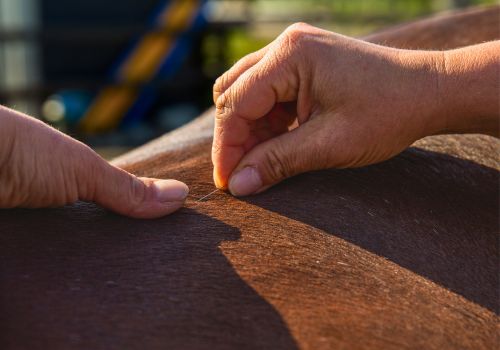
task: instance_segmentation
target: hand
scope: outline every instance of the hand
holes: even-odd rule
[[[216,105],[216,116],[212,158],[214,166],[214,180],[218,188],[228,188],[233,195],[247,195],[260,192],[288,177],[307,171],[334,167],[339,168],[363,166],[385,160],[399,153],[419,138],[432,134],[451,131],[466,131],[470,121],[452,121],[451,115],[457,115],[457,110],[474,114],[481,105],[495,111],[494,78],[478,79],[472,75],[457,80],[458,73],[466,67],[463,57],[442,52],[402,50],[375,45],[302,24],[297,24],[290,27],[273,42],[266,47],[245,57],[215,82],[214,101]],[[477,84],[477,80],[482,82],[475,92],[484,91],[483,102],[466,96],[464,86]],[[481,77],[489,76],[494,77],[495,55],[484,64]],[[498,116],[489,120],[489,127],[498,123]],[[451,107],[457,99],[461,106],[455,110]],[[490,52],[498,52],[498,41],[496,47],[490,48]],[[455,82],[462,79],[462,85]]]
[[[162,180],[146,178],[139,178],[111,165],[85,145],[35,119],[0,106],[0,208],[11,208],[18,207],[33,208],[62,206],[80,200],[95,202],[118,213],[137,218],[155,218],[171,213],[181,207],[188,193],[187,185],[174,180]]]

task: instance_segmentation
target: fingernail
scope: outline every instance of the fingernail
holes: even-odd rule
[[[222,180],[221,175],[220,177],[218,170],[217,172],[217,168],[214,167],[213,173],[213,177],[216,188],[222,189],[226,189],[224,188],[227,187]]]
[[[262,181],[258,172],[255,168],[251,167],[246,167],[241,170],[233,175],[230,179],[229,184],[229,191],[235,196],[245,196],[254,193],[259,190],[263,186]]]
[[[159,202],[163,202],[184,201],[190,191],[187,185],[179,181],[175,180],[156,180],[153,185],[156,191],[156,197]]]

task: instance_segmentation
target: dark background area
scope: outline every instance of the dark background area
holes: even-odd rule
[[[129,148],[134,147],[175,128],[190,120],[212,104],[211,89],[214,80],[242,56],[261,47],[273,39],[290,24],[297,21],[303,21],[348,35],[361,35],[385,26],[453,8],[479,4],[490,4],[496,1],[396,0],[269,0],[241,1],[209,0],[202,4],[207,24],[190,37],[191,48],[173,75],[163,79],[156,79],[153,85],[156,96],[155,101],[140,120],[130,125],[120,126],[105,133],[91,135],[81,132],[53,103],[62,91],[87,102],[108,82],[112,68],[133,43],[151,30],[150,24],[153,14],[164,1],[152,0],[123,0],[119,2],[102,0],[0,0],[0,103],[41,118],[96,148],[107,157],[111,157]]]

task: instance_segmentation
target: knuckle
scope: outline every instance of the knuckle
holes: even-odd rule
[[[216,79],[216,80],[213,86],[213,90],[214,96],[218,96],[224,93],[232,84],[240,74],[238,74],[239,69],[234,69],[237,67],[241,67],[250,66],[252,61],[251,55],[247,55],[240,59],[232,68]]]
[[[252,65],[253,59],[253,54],[247,54],[241,58],[235,63],[234,67],[248,67]]]
[[[74,153],[76,154],[75,158],[79,159],[72,170],[72,175],[75,179],[75,181],[78,185],[78,191],[77,196],[84,200],[88,200],[93,201],[97,197],[98,193],[99,179],[101,175],[105,173],[107,164],[103,163],[101,158],[94,152],[89,149],[88,146],[81,146],[84,148],[80,148]]]
[[[264,161],[265,171],[268,176],[270,181],[274,183],[286,178],[292,175],[291,167],[290,164],[279,146],[271,148],[265,153],[265,157]]]
[[[141,180],[134,176],[130,176],[128,182],[129,180],[129,190],[128,194],[129,214],[133,212],[139,208],[141,204],[145,202],[146,198],[146,186]]]
[[[307,48],[310,35],[309,34],[311,33],[310,26],[304,23],[295,23],[288,27],[283,33],[280,40],[277,41],[278,47],[276,54],[278,58],[282,63],[287,61],[292,62],[297,60],[295,59],[299,59],[307,52]]]
[[[225,118],[227,109],[229,109],[231,105],[231,98],[229,93],[225,92],[218,97],[215,103],[216,110],[215,117],[216,121],[218,120],[223,121]]]
[[[301,31],[306,30],[309,26],[307,23],[303,22],[296,22],[290,25],[285,29],[288,31]]]
[[[225,73],[218,78],[216,80],[213,87],[213,92],[219,94],[223,92],[224,92],[228,79],[228,73]]]
[[[240,106],[243,96],[246,91],[250,89],[249,84],[251,84],[253,78],[245,76],[245,77],[238,86],[233,86],[224,91],[222,94],[220,94],[215,103],[216,111],[216,118],[223,119],[231,113],[231,111],[237,110]]]
[[[303,40],[306,36],[309,26],[308,24],[300,22],[290,25],[285,31],[285,37],[288,43],[292,47],[297,47]]]

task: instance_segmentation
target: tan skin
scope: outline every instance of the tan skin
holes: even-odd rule
[[[214,179],[218,188],[228,188],[235,195],[247,195],[262,191],[288,177],[311,170],[335,167],[357,167],[382,161],[396,155],[418,139],[431,134],[479,132],[497,136],[499,131],[499,110],[498,106],[500,41],[496,41],[451,51],[440,52],[400,50],[371,44],[302,24],[297,24],[290,27],[270,45],[242,59],[215,83],[214,98],[217,109],[213,149]],[[26,207],[31,208],[59,206],[72,203],[78,200],[92,201],[118,213],[138,218],[155,218],[171,213],[181,207],[188,192],[186,184],[173,180],[138,178],[109,164],[88,147],[30,117],[0,106],[0,208]]]
[[[181,208],[188,192],[187,186],[179,181],[138,178],[108,163],[87,146],[54,129],[35,119],[0,106],[0,208],[24,207],[29,208],[52,207],[70,204],[78,200],[92,201],[118,213],[137,218],[153,218],[163,216]]]
[[[444,133],[484,133],[498,136],[499,114],[498,106],[500,41],[492,42],[444,52],[403,50],[376,45],[343,36],[304,24],[294,24],[267,47],[245,57],[215,82],[214,99],[217,108],[212,157],[214,168],[214,180],[218,188],[228,188],[233,195],[242,196],[260,192],[288,177],[307,171],[328,168],[358,167],[383,161],[401,152],[415,141],[428,135]]]

